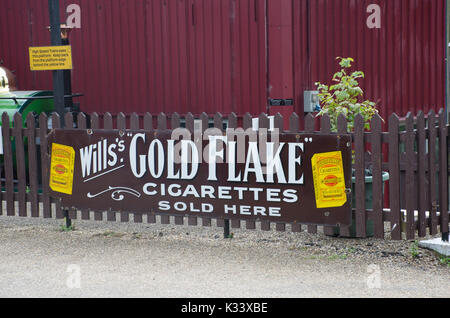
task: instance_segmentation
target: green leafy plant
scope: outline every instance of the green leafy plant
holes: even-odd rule
[[[60,231],[61,229],[61,232],[66,232],[75,231],[75,227],[72,223],[70,226],[65,225],[67,224],[66,222],[66,218],[64,218],[64,223],[65,224],[61,225]]]
[[[450,257],[442,256],[440,258],[440,263],[443,265],[447,265],[447,267],[450,267]]]
[[[411,245],[410,249],[411,257],[415,259],[419,257],[419,248],[418,241],[416,241]]]
[[[378,113],[375,102],[368,100],[363,101],[364,91],[360,88],[358,80],[366,77],[362,71],[350,71],[354,59],[350,57],[347,58],[337,57],[341,70],[336,72],[332,78],[333,85],[326,85],[319,82],[315,83],[319,92],[319,100],[322,108],[317,116],[322,116],[326,114],[330,116],[332,131],[337,131],[337,123],[339,115],[342,114],[346,116],[348,123],[348,129],[353,132],[354,128],[355,118],[358,113],[363,116],[366,129],[370,129],[370,122],[373,116]]]

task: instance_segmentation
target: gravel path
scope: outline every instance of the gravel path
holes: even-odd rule
[[[222,229],[171,225],[98,222],[92,221],[74,221],[75,231],[61,232],[63,221],[0,216],[0,297],[229,297],[450,297],[450,266],[441,264],[439,258],[431,251],[420,249],[416,258],[411,251],[412,242],[405,241],[397,242],[369,239],[337,239],[318,234],[240,230],[233,229],[233,239],[223,240]]]

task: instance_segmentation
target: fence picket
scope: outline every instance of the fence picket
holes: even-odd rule
[[[15,146],[16,163],[17,179],[18,208],[18,215],[22,217],[27,217],[26,198],[26,178],[25,155],[24,144],[22,128],[23,130],[22,117],[19,113],[16,113],[13,118],[14,122],[13,132],[12,134],[14,138]]]
[[[372,194],[373,204],[372,219],[374,226],[374,236],[380,239],[384,238],[383,204],[383,191],[382,168],[382,146],[381,142],[382,122],[382,118],[377,114],[371,119],[371,134],[370,132],[372,149],[372,176],[373,180],[372,187]]]
[[[134,113],[131,114],[130,119],[130,129],[136,131],[140,129],[140,120],[138,114],[134,112]],[[142,223],[142,213],[133,213],[133,218],[135,223]]]
[[[283,116],[279,113],[278,112],[275,116],[274,125],[275,131],[274,133],[279,135],[280,134],[283,132],[284,128],[284,123]],[[280,231],[282,232],[286,231],[286,224],[284,223],[276,223],[276,228],[275,226],[276,231]],[[272,137],[272,134],[269,135]]]
[[[431,235],[437,234],[437,227],[438,223],[437,212],[438,201],[436,189],[435,185],[437,184],[437,171],[436,167],[437,161],[436,147],[437,143],[436,115],[436,113],[432,109],[428,114],[429,147],[428,161],[429,169],[429,183],[430,185],[428,190],[429,196],[428,204],[429,202],[428,210],[430,211],[429,222],[429,231]]]
[[[447,119],[447,115],[445,110],[441,109],[439,112],[439,131],[440,141],[439,145],[440,153],[439,158],[440,172],[439,176],[440,201],[440,233],[449,233],[449,224],[448,191],[448,149],[447,140],[448,134]]]
[[[355,136],[354,146],[355,150],[355,200],[356,208],[355,213],[356,235],[358,237],[366,237],[366,218],[365,195],[365,161],[364,122],[364,118],[359,113],[355,118],[354,132]]]
[[[419,201],[418,206],[418,237],[425,237],[427,224],[426,223],[426,210],[427,200],[426,196],[427,192],[423,190],[427,189],[426,166],[427,159],[426,152],[426,139],[425,120],[424,113],[420,110],[416,117],[417,140],[418,160],[418,185],[419,189],[418,198]]]
[[[71,129],[75,126],[74,117],[73,113],[69,112],[67,112],[64,116],[64,122],[66,126],[68,129]],[[73,208],[70,208],[68,211],[68,217],[71,219],[77,219],[77,210]]]
[[[127,127],[126,117],[124,113],[120,112],[117,116],[117,129],[123,131],[124,131],[128,128]],[[127,211],[120,211],[120,222],[129,222],[129,212]]]
[[[258,134],[260,134],[260,132],[261,128],[266,129],[265,134],[266,132],[266,137],[269,133],[270,123],[267,114],[263,113],[259,116],[259,127]],[[270,231],[271,227],[270,221],[264,220],[262,220],[261,223],[261,230],[264,231]]]
[[[289,132],[293,133],[297,133],[299,130],[300,123],[299,120],[299,116],[295,113],[294,113],[290,116],[289,121]],[[302,230],[301,224],[299,223],[292,223],[291,226],[291,231],[294,232],[301,232]]]
[[[58,113],[53,113],[51,118],[52,124],[52,128],[55,129],[61,128],[61,119]],[[63,213],[60,200],[55,200],[55,211],[56,209],[55,215],[56,219],[63,219],[64,217],[64,213]]]
[[[203,139],[203,135],[205,132],[209,127],[209,118],[207,113],[203,112],[200,117],[201,123],[202,124],[201,126],[202,134],[200,138]],[[211,224],[212,219],[209,217],[202,216],[201,218],[202,222],[202,226],[206,227],[210,227],[212,223]],[[201,158],[203,154],[202,153],[198,155]]]
[[[103,125],[104,129],[108,130],[112,130],[113,128],[113,118],[111,114],[112,113],[106,112],[103,116]],[[116,212],[114,211],[109,211],[111,210],[107,211],[106,216],[107,221],[114,222],[116,221]]]
[[[92,113],[90,117],[91,125],[91,129],[96,130],[96,129],[100,129],[100,120],[99,115],[95,112],[93,113]],[[102,221],[103,219],[103,212],[101,211],[94,211],[94,220],[97,221]]]
[[[186,122],[186,127],[190,132],[191,134],[195,134],[195,119],[192,113],[188,112],[190,113],[186,114],[185,120]],[[195,216],[188,216],[188,225],[191,226],[197,226],[197,217]]]
[[[39,209],[38,186],[38,164],[37,157],[36,134],[36,121],[35,117],[33,113],[28,113],[26,120],[26,124],[27,128],[25,133],[28,141],[28,164],[29,186],[29,192],[31,213],[31,217],[39,217]]]
[[[48,124],[48,118],[44,112],[39,117],[39,137],[41,145],[40,144],[41,160],[41,164],[42,186],[42,192],[43,214],[44,218],[52,218],[51,201],[49,195],[49,187],[48,172],[49,167],[48,144],[47,138]]]
[[[85,114],[81,112],[77,114],[77,125],[78,129],[82,130],[86,130],[87,128],[87,119]],[[81,210],[81,219],[84,220],[89,220],[90,218],[90,213],[89,209],[84,208],[82,209]]]
[[[390,176],[389,183],[389,199],[390,211],[391,233],[391,238],[395,240],[401,240],[402,234],[402,222],[400,206],[400,168],[399,145],[399,117],[394,113],[389,120],[389,172]]]
[[[6,192],[7,216],[15,216],[14,195],[15,189],[14,191],[13,160],[11,134],[9,118],[8,114],[5,111],[2,116],[2,127],[4,158],[5,185]]]
[[[253,116],[248,113],[246,113],[243,118],[243,128],[245,132],[248,129],[252,129],[253,123]],[[256,229],[256,222],[252,220],[247,220],[245,221],[246,227],[246,229],[252,230]],[[236,121],[236,128],[237,126],[237,119]]]
[[[160,130],[166,130],[167,128],[167,115],[161,112],[158,116],[157,119],[157,129]],[[170,224],[170,216],[168,215],[162,215],[160,216],[161,222],[161,224]]]
[[[171,121],[171,129],[174,130],[181,127],[181,122],[180,115],[176,112],[172,114]],[[184,217],[182,216],[178,216],[178,215],[174,217],[175,226],[176,225],[184,225]]]
[[[348,123],[346,117],[342,114],[338,115],[337,126],[338,134],[348,134]],[[345,237],[349,237],[350,235],[350,226],[346,226],[342,225],[339,228],[339,232],[341,236]],[[354,195],[352,192],[350,198]],[[353,215],[353,210],[352,213]]]
[[[309,133],[314,132],[315,128],[315,120],[314,116],[310,113],[309,113],[305,116],[304,121],[305,132]],[[307,225],[307,227],[308,233],[315,234],[317,233],[317,226],[315,225]]]
[[[144,116],[144,121],[143,119],[144,125],[144,130],[149,131],[153,129],[153,116],[149,113],[147,112]],[[149,211],[148,213],[147,211],[147,223],[152,224],[156,223],[156,217],[153,211]]]
[[[328,114],[324,114],[320,119],[320,132],[324,134],[330,134],[331,132],[331,122],[330,118]],[[335,227],[331,226],[324,226],[324,234],[331,236],[334,236],[335,234]]]
[[[408,240],[413,240],[415,237],[415,224],[414,215],[415,199],[417,195],[417,189],[415,185],[414,174],[415,158],[414,146],[415,142],[414,123],[413,115],[410,112],[406,117],[406,140],[405,144],[406,158],[405,195],[406,201],[406,236]]]

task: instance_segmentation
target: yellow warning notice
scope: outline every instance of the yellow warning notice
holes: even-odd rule
[[[314,155],[312,159],[312,165],[314,186],[317,208],[323,208],[342,207],[347,201],[346,188],[344,174],[342,155],[341,151],[336,152],[322,153]]]
[[[72,195],[73,178],[74,170],[75,156],[75,152],[73,148],[68,146],[53,143],[52,148],[50,170],[50,182],[49,180],[50,187],[53,191],[67,194]]]
[[[59,46],[37,47],[29,47],[30,69],[33,71],[56,70],[68,70],[72,69],[72,60],[71,45],[65,46]]]

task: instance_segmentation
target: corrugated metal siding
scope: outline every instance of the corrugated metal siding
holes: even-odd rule
[[[403,116],[409,111],[417,111],[421,109],[427,112],[431,109],[437,110],[445,105],[445,0],[436,0],[306,0],[302,1],[294,1],[294,31],[295,81],[297,105],[302,101],[304,89],[314,89],[314,82],[329,83],[332,75],[338,68],[335,58],[339,56],[356,58],[355,69],[364,71],[366,75],[363,85],[366,98],[379,102],[380,113],[385,119],[393,112]],[[381,8],[381,29],[369,29],[366,24],[368,16],[367,7],[371,4],[378,4]]]
[[[159,0],[62,0],[61,5],[61,17],[66,17],[65,8],[72,3],[80,4],[82,12],[82,28],[73,32],[71,36],[74,63],[73,78],[73,91],[86,94],[80,101],[84,111],[111,112],[173,112],[213,113],[217,111],[227,114],[233,111],[241,115],[247,112],[257,114],[267,110],[267,98],[295,98],[295,111],[302,113],[304,89],[315,89],[314,81],[327,82],[337,69],[335,56],[353,56],[356,60],[356,68],[364,71],[367,77],[363,84],[368,99],[379,100],[381,115],[385,118],[394,111],[404,116],[408,111],[437,109],[445,105],[445,0]],[[48,45],[50,41],[47,0],[0,0],[0,58],[8,68],[15,70],[21,89],[51,89],[51,72],[29,72],[28,47]],[[376,3],[382,7],[382,29],[369,29],[366,25],[368,5]]]
[[[266,111],[266,62],[265,23],[266,9],[264,0],[223,0],[219,1],[191,0],[132,1],[128,0],[65,0],[61,2],[61,20],[66,18],[65,8],[71,3],[80,4],[82,13],[82,28],[72,32],[70,40],[73,50],[73,91],[84,93],[85,97],[81,99],[83,111],[112,112],[150,112],[171,111],[200,113],[204,111],[210,113],[218,112],[243,114],[247,111],[258,113]],[[2,0],[0,13],[1,39],[0,55],[6,66],[17,71],[20,89],[47,89],[52,87],[50,72],[29,72],[28,56],[28,46],[42,46],[50,43],[47,0]]]

